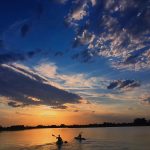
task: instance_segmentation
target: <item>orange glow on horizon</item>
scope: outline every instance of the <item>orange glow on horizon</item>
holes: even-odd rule
[[[101,123],[107,121],[115,121],[114,114],[116,114],[116,107],[108,105],[97,105],[93,103],[88,103],[90,104],[84,103],[80,103],[82,104],[67,104],[65,105],[69,108],[65,109],[53,109],[47,106],[33,106],[21,108],[17,108],[5,109],[5,106],[4,108],[0,110],[0,113],[5,115],[1,117],[1,125],[7,126],[16,125],[27,125],[31,126],[42,125],[57,125],[64,124],[68,125],[73,124],[82,124],[97,123]],[[117,111],[118,118],[120,116],[121,120],[124,114],[128,114],[130,115],[130,110],[123,108],[122,109],[119,114]],[[142,114],[138,114],[139,116],[141,115],[142,116],[144,114],[140,113]],[[132,116],[128,116],[130,117],[135,118]],[[134,110],[132,110],[133,114]]]

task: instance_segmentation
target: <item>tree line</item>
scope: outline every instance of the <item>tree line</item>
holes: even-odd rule
[[[123,127],[138,126],[150,126],[150,120],[146,120],[145,118],[137,118],[132,121],[134,122],[128,123],[119,123],[105,122],[100,124],[96,123],[92,124],[80,125],[76,124],[72,125],[67,125],[63,124],[59,125],[46,125],[48,126],[44,125],[30,126],[19,125],[15,125],[7,127],[0,126],[0,131],[13,131],[22,130],[31,129],[46,128],[87,128],[102,127]]]

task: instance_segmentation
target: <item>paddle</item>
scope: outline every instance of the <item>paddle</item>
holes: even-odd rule
[[[52,136],[56,137],[58,136],[55,136],[53,133]]]

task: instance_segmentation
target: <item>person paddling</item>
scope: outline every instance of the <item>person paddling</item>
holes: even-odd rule
[[[82,133],[81,131],[77,137],[80,139],[82,138]]]
[[[57,138],[56,136],[57,142],[56,143],[62,144],[63,142],[63,141],[60,135],[59,134]]]
[[[64,142],[65,144],[69,142],[66,141],[63,141],[63,140],[60,135],[56,136],[53,134],[51,135],[55,137],[56,137],[57,141],[56,142],[57,145],[62,145]]]
[[[82,140],[86,140],[86,139],[82,137],[82,132],[80,132],[76,138],[75,136],[75,139],[81,142]]]

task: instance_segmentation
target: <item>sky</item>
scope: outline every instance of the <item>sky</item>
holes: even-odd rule
[[[143,117],[150,119],[150,0],[67,0],[1,0],[0,3],[0,99],[0,125],[6,126],[22,124],[27,125],[36,125],[40,124],[44,125],[55,124],[80,124],[110,122],[128,122],[137,117]]]

